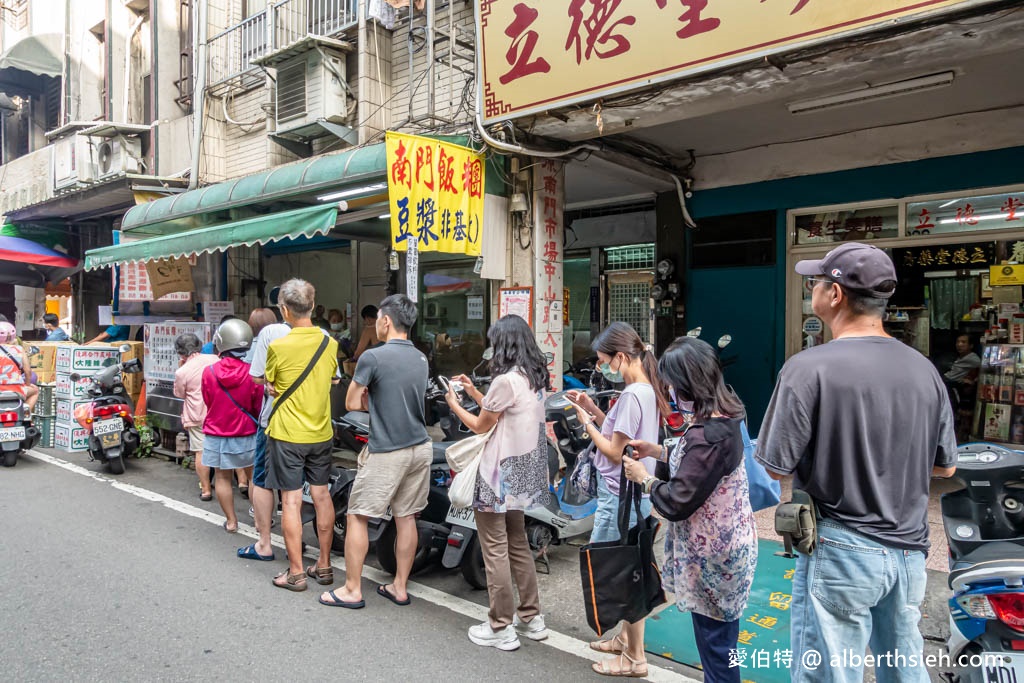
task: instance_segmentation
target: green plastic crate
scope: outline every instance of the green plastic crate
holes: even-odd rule
[[[55,422],[56,418],[54,416],[44,417],[37,415],[33,421],[36,426],[40,429],[41,435],[39,446],[46,448],[54,448]]]
[[[39,397],[33,413],[35,416],[52,418],[55,417],[55,404],[56,402],[54,389],[54,385],[37,385],[39,390]]]

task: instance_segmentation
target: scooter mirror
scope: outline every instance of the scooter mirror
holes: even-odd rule
[[[73,382],[79,382],[82,378],[80,374],[78,373],[72,373],[69,377],[69,379]]]
[[[703,329],[699,326],[686,331],[686,336],[688,337],[695,338],[699,338]]]
[[[34,346],[30,346],[28,351],[32,354],[37,354],[41,351],[38,347]]]
[[[486,361],[490,361],[493,357],[494,353],[493,347],[487,347],[484,351],[482,355],[482,359]]]
[[[548,364],[552,363],[554,359],[554,354],[550,352],[546,352],[544,355],[545,359]]]
[[[131,346],[127,344],[124,344],[120,345],[119,350],[122,353],[126,353],[131,351]]]
[[[732,339],[731,335],[726,334],[721,336],[718,340],[717,345],[719,349],[723,349],[727,347],[731,343]]]

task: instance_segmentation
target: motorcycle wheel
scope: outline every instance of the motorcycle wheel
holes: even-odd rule
[[[483,557],[478,534],[473,534],[468,546],[466,549],[461,562],[460,567],[462,574],[465,579],[474,589],[482,590],[487,588],[487,580]]]
[[[123,455],[119,455],[119,456],[113,459],[108,460],[110,470],[112,474],[123,474],[125,470],[125,465]]]
[[[385,572],[394,575],[397,571],[397,559],[395,551],[395,546],[397,538],[397,527],[393,520],[388,523],[376,545],[376,553],[378,561]],[[418,530],[419,534],[416,551],[413,561],[411,572],[414,574],[421,570],[428,564],[430,557],[430,530]]]
[[[16,465],[18,456],[18,451],[9,451],[4,453],[3,460],[3,467],[13,467]]]

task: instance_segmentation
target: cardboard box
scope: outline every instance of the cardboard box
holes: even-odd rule
[[[57,350],[60,345],[58,342],[36,342],[23,345],[26,356],[29,358],[31,369],[37,373],[37,375],[43,372],[52,374],[55,370],[55,359]],[[28,350],[33,346],[40,350],[36,353],[32,353]]]
[[[145,383],[144,375],[141,373],[124,373],[122,377],[125,390],[128,395],[133,397],[137,397]]]
[[[103,345],[80,346],[74,345],[61,345],[56,350],[55,368],[58,373],[71,373],[76,372],[83,375],[89,375],[97,373],[109,364],[111,359],[116,363],[120,361],[120,354],[118,349]]]
[[[87,377],[83,377],[77,382],[72,381],[69,373],[57,372],[55,382],[55,396],[59,399],[82,399],[88,396],[88,390],[91,385],[91,380]]]
[[[137,341],[127,341],[123,342],[110,342],[109,346],[115,349],[118,349],[118,352],[122,361],[127,361],[133,359],[138,359],[142,360],[144,357],[144,343]],[[131,350],[120,355],[119,347],[123,345],[129,345]]]
[[[54,429],[54,444],[56,448],[66,451],[73,452],[88,451],[89,443],[89,435],[88,431],[80,427],[57,424]]]
[[[57,399],[55,413],[58,424],[69,426],[79,426],[74,416],[76,408],[80,406],[89,404],[91,400],[67,399]]]
[[[52,371],[41,371],[35,371],[37,375],[37,384],[55,384],[56,380],[56,372]]]

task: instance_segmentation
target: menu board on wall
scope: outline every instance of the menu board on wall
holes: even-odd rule
[[[148,391],[152,391],[154,385],[158,382],[173,382],[175,372],[180,365],[180,359],[176,351],[174,342],[179,335],[187,333],[194,333],[204,345],[212,339],[211,324],[199,322],[168,322],[145,324],[144,329],[145,355],[144,370]]]

